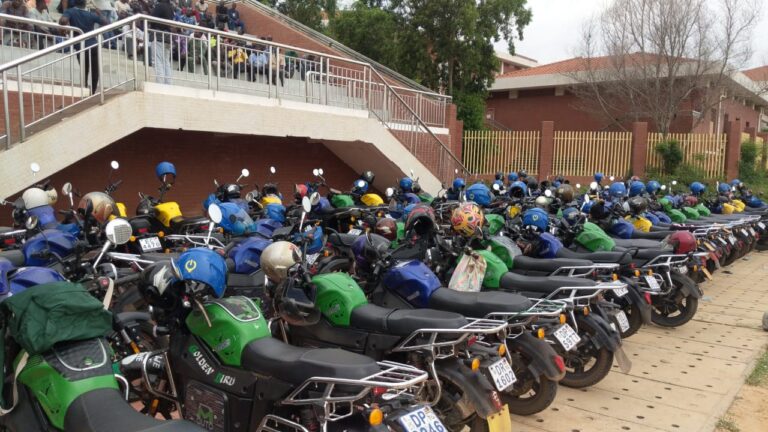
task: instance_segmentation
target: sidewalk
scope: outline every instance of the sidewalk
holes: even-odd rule
[[[762,315],[768,308],[768,253],[751,252],[747,260],[740,260],[724,271],[716,273],[713,281],[701,284],[705,294],[694,320],[677,329],[646,327],[624,342],[624,348],[634,364],[629,374],[622,373],[615,364],[607,378],[592,388],[578,390],[561,386],[554,404],[541,414],[525,417],[513,417],[515,432],[660,431],[712,431],[717,420],[725,414],[768,341],[768,334],[761,330]]]

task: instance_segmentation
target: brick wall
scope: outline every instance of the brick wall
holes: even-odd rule
[[[223,182],[234,181],[242,168],[248,168],[252,176],[240,182],[261,185],[268,179],[269,166],[275,166],[278,173],[274,176],[285,198],[290,199],[293,193],[293,183],[311,180],[313,168],[322,167],[330,186],[347,191],[358,175],[320,143],[314,143],[302,138],[284,138],[220,134],[152,129],[143,129],[89,156],[50,177],[53,184],[59,191],[64,182],[72,182],[76,190],[83,192],[102,190],[106,186],[110,160],[117,160],[121,165],[114,178],[124,180],[114,198],[126,204],[129,215],[133,215],[138,201],[137,195],[139,191],[156,196],[159,184],[154,174],[154,167],[159,161],[168,160],[175,164],[178,175],[175,188],[167,193],[166,197],[179,203],[185,215],[196,215],[202,212],[201,203],[209,193],[214,191],[213,179]],[[10,211],[2,211],[0,215],[0,225],[7,225]],[[66,198],[59,196],[58,208],[66,208]]]

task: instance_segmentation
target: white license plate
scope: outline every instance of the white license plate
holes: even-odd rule
[[[313,254],[309,254],[306,256],[306,260],[308,265],[311,265],[315,263],[320,254],[319,253],[315,253]]]
[[[563,324],[559,329],[554,332],[555,337],[560,343],[566,351],[569,351],[575,347],[581,339],[577,333],[573,329],[569,324]]]
[[[447,430],[430,407],[425,406],[403,416],[398,420],[406,432],[443,432]]]
[[[621,330],[621,333],[624,333],[628,331],[630,326],[628,320],[628,319],[624,311],[620,310],[616,313],[616,315],[615,316]]]
[[[756,234],[755,230],[751,227],[749,227],[748,230],[752,236],[755,236]]]
[[[620,288],[613,290],[613,293],[618,297],[622,297],[628,293],[628,289],[627,287],[623,287],[621,288]]]
[[[139,239],[139,243],[141,248],[143,252],[147,252],[159,250],[162,248],[160,241],[158,237],[149,237],[147,238]]]
[[[759,221],[758,225],[761,229],[765,229],[766,227],[764,223],[760,222]]]
[[[348,234],[353,235],[360,235],[362,232],[362,230],[358,229],[350,229],[348,232]]]
[[[722,244],[727,246],[728,244],[728,243],[725,239],[721,238],[718,239]]]
[[[497,390],[502,391],[504,390],[516,382],[516,377],[512,369],[507,360],[503,358],[492,364],[489,369]]]
[[[728,239],[732,245],[735,245],[737,241],[734,235],[729,235]]]
[[[644,278],[650,290],[656,291],[660,291],[660,286],[657,280],[653,276],[647,275],[648,276],[644,276]]]

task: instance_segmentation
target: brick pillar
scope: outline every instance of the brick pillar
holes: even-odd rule
[[[739,167],[742,127],[741,120],[734,120],[726,123],[724,132],[726,133],[725,162],[725,172],[727,180],[731,180],[738,177]]]
[[[746,128],[745,128],[744,132],[748,133],[750,137],[750,141],[754,143],[756,139],[757,133],[756,128],[751,126]]]
[[[644,177],[646,168],[647,160],[648,128],[647,122],[634,122],[632,128],[632,140],[631,163],[631,171],[634,176]]]
[[[554,153],[554,121],[543,121],[541,125],[541,130],[539,148],[538,173],[538,178],[543,179],[552,174],[552,170]]]

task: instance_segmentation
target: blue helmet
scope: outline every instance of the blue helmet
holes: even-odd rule
[[[511,184],[509,192],[511,196],[519,197],[523,197],[527,195],[527,186],[524,182],[520,181],[516,181]]]
[[[634,231],[634,227],[633,224],[623,219],[618,219],[612,226],[610,229],[611,233],[616,236],[623,239],[631,239]]]
[[[646,185],[646,191],[650,194],[654,194],[659,190],[661,186],[659,182],[655,180],[650,180]]]
[[[718,192],[722,194],[726,194],[730,192],[731,191],[731,187],[726,183],[719,183],[718,188]]]
[[[17,270],[15,274],[10,279],[10,291],[11,295],[17,294],[31,287],[48,283],[59,282],[65,281],[64,277],[56,271],[46,267],[25,267]]]
[[[481,206],[487,206],[491,203],[492,197],[491,193],[489,189],[485,184],[479,182],[469,186],[466,190],[466,194],[467,200],[472,201],[476,203]]]
[[[623,198],[627,194],[627,190],[625,184],[621,182],[615,182],[610,185],[609,190],[609,194],[612,198],[617,199]]]
[[[173,180],[176,176],[176,170],[174,164],[166,161],[162,161],[156,166],[155,171],[157,178],[162,181],[164,176],[169,175],[173,176]]]
[[[454,190],[458,190],[463,189],[466,185],[465,180],[462,178],[455,178],[452,185]]]
[[[580,214],[579,210],[573,207],[568,207],[562,211],[562,218],[570,225],[572,225],[578,221]]]
[[[631,182],[629,190],[629,196],[631,197],[635,196],[640,195],[645,191],[645,184],[640,181],[636,180]]]
[[[510,182],[514,182],[518,180],[518,174],[515,172],[510,172],[507,177],[508,181]]]
[[[605,177],[603,173],[599,172],[598,172],[594,174],[594,180],[598,183],[600,183],[604,178]]]
[[[548,226],[549,218],[547,213],[543,210],[539,208],[533,208],[526,211],[523,215],[522,221],[524,226],[531,226],[535,227],[538,231],[543,232],[547,231]]]
[[[285,223],[285,218],[286,208],[281,204],[268,204],[265,208],[265,216],[270,219],[281,223]]]
[[[552,185],[553,185],[554,188],[559,188],[562,184],[559,180],[555,180]]]
[[[215,297],[219,298],[223,297],[226,288],[227,266],[223,257],[217,253],[207,248],[192,248],[180,255],[173,263],[175,269],[181,280],[197,282],[210,288]]]
[[[367,193],[369,186],[368,182],[362,179],[358,179],[353,182],[353,186],[352,193],[360,195]]]
[[[404,191],[408,192],[412,191],[413,184],[413,180],[409,177],[403,177],[399,182],[399,186],[403,192]]]
[[[730,183],[730,184],[732,187],[736,187],[740,185],[742,182],[738,179],[733,179]]]
[[[691,192],[695,195],[699,195],[704,192],[705,188],[707,187],[703,184],[699,182],[694,182],[690,184],[689,188]]]

